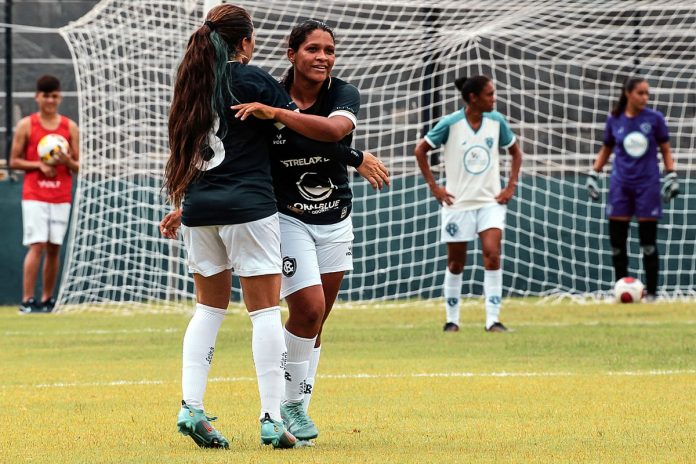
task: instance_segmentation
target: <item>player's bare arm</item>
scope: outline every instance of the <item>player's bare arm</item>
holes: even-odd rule
[[[341,140],[353,130],[353,124],[348,118],[342,117],[335,117],[329,118],[322,116],[309,115],[285,109],[273,107],[256,102],[252,102],[232,106],[231,108],[238,111],[234,116],[243,120],[250,116],[253,116],[259,119],[271,119],[283,124],[292,130],[299,132],[311,139],[324,142],[337,142]]]
[[[496,198],[496,201],[500,204],[507,204],[510,200],[514,196],[521,166],[522,164],[522,153],[518,142],[516,142],[507,150],[512,157],[512,162],[509,179],[505,189],[504,188]]]
[[[425,180],[430,189],[432,194],[440,204],[453,205],[454,196],[445,189],[445,187],[438,185],[432,173],[427,156],[427,155],[430,150],[430,146],[425,139],[421,139],[414,151],[418,165]]]
[[[46,177],[55,177],[56,173],[55,168],[40,161],[30,161],[26,160],[24,155],[29,138],[31,123],[29,117],[24,117],[17,125],[13,139],[10,157],[10,168],[25,171],[41,170]]]

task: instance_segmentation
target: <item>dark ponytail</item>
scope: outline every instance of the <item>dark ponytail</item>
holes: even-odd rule
[[[173,206],[178,207],[181,203],[187,187],[198,175],[205,160],[204,154],[207,146],[208,133],[213,127],[216,116],[224,114],[225,108],[224,95],[231,92],[231,68],[226,62],[238,54],[237,49],[244,38],[251,38],[253,34],[253,24],[249,15],[244,9],[228,4],[222,4],[210,10],[204,24],[195,31],[190,38],[183,58],[177,71],[168,121],[170,156],[166,164],[164,187]],[[220,117],[220,123],[224,125],[224,118]]]
[[[470,78],[462,77],[455,79],[454,84],[456,88],[460,91],[465,102],[469,102],[470,98],[470,94],[480,95],[485,86],[492,80],[484,75],[478,75]]]
[[[306,41],[308,36],[315,30],[321,30],[328,33],[334,42],[335,44],[335,36],[332,28],[322,21],[310,19],[304,21],[293,28],[288,38],[288,48],[296,52],[298,51],[302,44]],[[282,85],[287,89],[291,88],[294,78],[294,66],[291,65],[281,80]]]
[[[613,108],[611,112],[612,116],[619,117],[625,110],[627,105],[628,99],[626,94],[632,92],[636,85],[642,82],[646,82],[646,79],[641,77],[633,77],[635,78],[630,78],[624,81],[619,99]]]

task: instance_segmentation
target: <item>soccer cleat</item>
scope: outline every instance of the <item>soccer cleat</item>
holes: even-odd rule
[[[229,441],[208,423],[217,419],[217,417],[209,417],[205,415],[203,410],[194,409],[182,401],[182,407],[178,415],[177,421],[177,425],[179,433],[190,436],[199,447],[204,448],[229,448]]]
[[[648,294],[645,295],[644,300],[647,303],[653,303],[657,302],[657,295],[648,293]]]
[[[287,427],[288,431],[299,440],[306,441],[317,437],[319,432],[316,426],[308,416],[304,410],[302,401],[288,401],[281,405],[280,412],[284,423]]]
[[[49,299],[42,301],[40,307],[41,305],[42,312],[48,313],[52,312],[55,306],[56,301],[55,298],[49,298]]]
[[[500,322],[495,322],[493,325],[485,329],[488,332],[497,332],[502,333],[510,331]]]
[[[443,331],[448,332],[455,332],[459,331],[459,327],[456,323],[450,322],[448,322],[444,325],[443,330]]]
[[[34,298],[29,298],[29,299],[21,303],[19,307],[19,313],[24,314],[30,314],[41,313],[41,307]]]
[[[262,420],[261,418],[261,443],[265,445],[271,445],[275,448],[290,448],[295,447],[296,439],[285,427],[282,421],[274,421],[267,412]]]

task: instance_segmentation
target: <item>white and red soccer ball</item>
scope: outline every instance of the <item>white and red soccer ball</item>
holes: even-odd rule
[[[39,142],[37,148],[39,157],[45,164],[52,165],[56,164],[59,153],[67,154],[69,145],[67,140],[63,136],[53,133],[43,136]]]
[[[639,280],[632,277],[625,277],[620,279],[615,283],[614,290],[614,294],[617,302],[624,303],[633,303],[640,302],[644,295],[644,284]]]

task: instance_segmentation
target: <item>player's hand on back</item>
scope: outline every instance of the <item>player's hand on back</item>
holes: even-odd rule
[[[243,121],[249,116],[253,116],[259,119],[275,119],[277,108],[276,108],[256,102],[249,103],[243,103],[231,106],[231,109],[237,110],[235,117]]]
[[[356,168],[358,173],[370,183],[374,189],[382,189],[384,185],[390,186],[389,171],[379,159],[369,152],[365,151],[363,154],[363,162]]]
[[[678,178],[676,172],[672,171],[666,173],[663,179],[662,193],[662,197],[664,202],[668,202],[679,194],[679,187]]]
[[[431,186],[431,193],[437,200],[441,205],[452,205],[455,198],[452,194],[447,191],[445,187],[439,185]]]
[[[167,214],[162,220],[159,225],[160,231],[162,235],[166,238],[173,239],[177,239],[177,232],[181,225],[181,218],[182,212],[181,208],[180,208]]]
[[[589,196],[592,200],[596,201],[599,199],[600,195],[598,180],[599,180],[598,173],[592,169],[588,174],[588,177],[586,181],[586,188]]]

